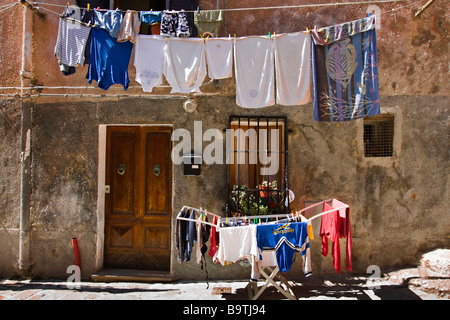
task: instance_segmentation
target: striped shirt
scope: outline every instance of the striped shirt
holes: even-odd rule
[[[59,23],[59,27],[57,40],[55,48],[55,55],[58,59],[59,64],[76,67],[78,64],[83,65],[85,61],[85,49],[91,28],[77,21],[70,19],[60,18]]]

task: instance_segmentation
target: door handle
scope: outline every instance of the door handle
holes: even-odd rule
[[[125,174],[126,170],[126,166],[124,164],[120,164],[118,170],[117,169],[118,174],[123,176]]]
[[[159,175],[161,172],[161,166],[157,164],[156,164],[153,169],[153,172],[155,176],[159,176]]]

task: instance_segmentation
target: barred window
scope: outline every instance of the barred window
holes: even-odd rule
[[[262,215],[289,212],[289,203],[285,200],[288,195],[287,154],[287,138],[286,117],[231,116],[229,128],[227,135],[228,190],[228,199],[227,214],[234,216]]]
[[[391,157],[393,154],[394,121],[394,114],[381,114],[374,116],[364,118],[364,153],[365,157]]]

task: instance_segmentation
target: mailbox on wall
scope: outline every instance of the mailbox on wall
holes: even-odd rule
[[[202,157],[199,155],[193,153],[193,152],[189,154],[187,154],[182,156],[184,167],[184,175],[200,175],[201,171],[201,167]]]

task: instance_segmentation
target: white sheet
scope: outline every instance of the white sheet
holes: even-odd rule
[[[233,55],[233,38],[210,38],[205,40],[206,59],[208,68],[208,74],[209,78],[214,79],[223,79],[232,77]]]
[[[251,37],[243,37],[235,39],[234,53],[235,65],[236,89],[236,101],[237,105],[246,108],[259,108],[269,106],[275,104],[274,81],[274,62],[273,39],[267,36],[255,36]]]
[[[165,48],[165,62],[163,72],[169,84],[172,88],[171,93],[185,93],[196,92],[201,93],[199,88],[203,82],[207,73],[206,68],[205,49],[204,40],[200,38],[169,38],[167,41],[167,45]]]
[[[166,39],[160,36],[144,35],[138,35],[135,46],[135,54],[134,63],[136,70],[136,81],[141,84],[144,92],[152,92],[153,88],[161,84],[162,82],[162,75],[164,63],[164,51],[166,44]]]
[[[311,39],[308,33],[300,32],[295,33],[283,34],[274,36],[275,67],[276,73],[276,82],[277,104],[284,105],[299,105],[307,103],[311,101],[310,84],[311,60]]]

